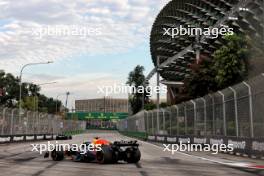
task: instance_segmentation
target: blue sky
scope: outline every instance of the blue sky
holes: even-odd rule
[[[153,68],[149,48],[149,38],[151,27],[157,15],[161,9],[169,0],[58,0],[30,0],[22,1],[0,0],[0,68],[8,72],[18,75],[20,69],[24,64],[36,62],[54,61],[54,64],[29,67],[25,70],[23,80],[30,82],[39,83],[56,81],[57,84],[42,86],[42,92],[48,96],[55,97],[59,94],[68,91],[72,92],[71,101],[75,99],[96,98],[104,96],[97,93],[98,88],[94,85],[103,86],[107,86],[115,84],[124,84],[130,71],[138,64],[143,65],[146,69],[146,74]],[[75,33],[67,33],[62,35],[53,31],[58,29],[61,31],[65,30],[69,32],[75,31]],[[111,95],[114,97],[126,97],[126,95]],[[49,33],[49,29],[54,33]],[[38,34],[42,34],[41,38]]]
[[[149,44],[142,43],[142,45],[132,48],[125,52],[117,53],[104,54],[90,55],[83,55],[74,57],[74,59],[67,59],[61,60],[50,65],[47,67],[51,68],[53,74],[59,76],[70,76],[76,74],[77,71],[79,75],[80,74],[101,72],[111,73],[120,78],[123,78],[128,75],[129,71],[133,70],[134,67],[139,64],[144,66],[146,70],[146,73],[150,71],[153,67],[153,66],[149,50]],[[45,73],[46,67],[41,67],[27,69],[26,74],[29,74],[33,72],[40,72]],[[62,68],[63,65],[63,70]]]

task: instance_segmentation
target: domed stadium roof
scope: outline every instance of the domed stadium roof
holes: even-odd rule
[[[153,25],[150,38],[150,46],[152,58],[155,68],[157,65],[157,58],[159,58],[159,69],[153,69],[147,77],[149,80],[157,70],[164,79],[171,81],[181,81],[190,76],[191,71],[190,64],[195,63],[196,59],[195,44],[197,40],[196,36],[188,35],[179,35],[173,38],[168,35],[164,35],[164,28],[177,28],[180,26],[188,27],[189,26],[194,26],[201,29],[208,28],[220,28],[223,26],[227,26],[234,29],[232,30],[236,33],[242,33],[249,37],[254,42],[254,46],[256,49],[263,50],[264,42],[263,38],[264,34],[263,0],[172,0],[163,8],[157,17]],[[200,48],[200,57],[210,57],[215,50],[222,46],[224,41],[222,36],[215,38],[202,36],[198,39]]]

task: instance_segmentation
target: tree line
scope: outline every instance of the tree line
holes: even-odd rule
[[[22,85],[22,100],[21,105],[22,103],[22,108],[27,110],[43,112],[55,114],[56,112],[56,103],[58,108],[62,105],[62,102],[46,96],[45,95],[40,93],[41,88],[37,85],[36,84],[23,82]],[[5,71],[1,70],[0,71],[0,106],[4,107],[13,108],[18,108],[19,106],[19,78],[9,73],[5,73]],[[59,112],[59,108],[58,109]]]

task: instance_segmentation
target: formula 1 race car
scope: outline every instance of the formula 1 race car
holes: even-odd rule
[[[60,161],[67,157],[74,161],[83,162],[95,162],[103,164],[111,164],[118,163],[118,161],[124,161],[128,163],[136,163],[140,161],[141,155],[139,148],[138,149],[139,144],[135,141],[116,141],[112,143],[109,142],[105,140],[98,140],[97,143],[101,141],[100,148],[102,150],[86,151],[87,152],[83,153],[80,151],[74,151],[71,147],[68,151],[64,151],[58,150],[60,151],[53,150],[49,155],[49,152],[46,153],[44,157],[46,158],[50,156],[51,154],[51,158],[55,161]],[[86,142],[85,145],[87,146],[91,144],[91,142]]]
[[[72,138],[72,136],[68,136],[63,134],[59,134],[56,136],[56,140],[71,140]]]

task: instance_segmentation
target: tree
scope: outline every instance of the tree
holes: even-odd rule
[[[11,108],[16,106],[15,102],[17,102],[19,98],[19,82],[18,78],[16,78],[11,74],[7,73],[7,75],[4,71],[0,71],[0,88],[2,89],[4,93],[0,98],[0,105],[3,105]]]
[[[144,97],[144,103],[148,103],[149,99],[147,94],[146,87],[147,83],[145,84],[143,83],[145,83],[144,68],[143,66],[137,65],[134,69],[134,70],[129,73],[127,84],[134,87],[136,91],[131,94],[129,98],[129,101],[131,105],[133,115],[134,114],[138,112],[142,109],[143,104],[142,103]]]
[[[40,91],[40,87],[37,85],[33,84],[29,84],[28,87],[29,95],[34,96],[38,95]]]
[[[165,108],[169,106],[166,102],[162,102],[161,104],[160,102],[160,107],[163,108]]]
[[[36,110],[36,106],[38,101],[38,110],[41,112],[55,113],[56,111],[56,101],[59,108],[62,103],[61,102],[53,99],[40,94],[40,87],[32,83],[22,83],[22,106],[24,109],[31,110]],[[19,104],[19,78],[15,77],[11,74],[0,70],[0,88],[1,92],[0,101],[0,106],[2,106],[12,108],[18,108]]]
[[[146,104],[145,103],[144,109],[148,111],[151,110],[156,109],[157,108],[156,104],[152,103],[154,102],[150,102]]]
[[[245,79],[248,73],[248,62],[250,45],[244,36],[233,34],[235,35],[228,35],[223,37],[225,44],[217,50],[214,53],[212,58],[208,58],[203,60],[192,68],[192,73],[190,79],[186,80],[186,85],[187,93],[190,99],[200,97],[212,92],[219,90],[240,82]]]
[[[213,55],[213,59],[214,63],[213,68],[214,69],[216,73],[216,77],[215,78],[219,89],[221,89],[237,83],[242,81],[247,76],[248,72],[248,68],[249,48],[249,44],[245,37],[237,35],[233,34],[235,35],[228,35],[224,37],[226,44],[219,49],[215,51]]]
[[[127,84],[131,86],[135,86],[137,88],[140,86],[142,86],[145,80],[145,77],[143,73],[144,71],[144,67],[139,65],[137,65],[134,69],[134,70],[129,73]]]
[[[187,81],[186,86],[187,91],[190,99],[203,96],[211,92],[213,92],[217,90],[217,84],[215,78],[216,75],[215,70],[212,69],[212,65],[213,63],[212,61],[204,60],[198,65],[195,65],[190,79]]]
[[[22,102],[22,108],[25,109],[32,111],[35,111],[36,109],[36,101],[35,103],[36,98],[32,96],[27,96],[29,97],[25,97]]]

